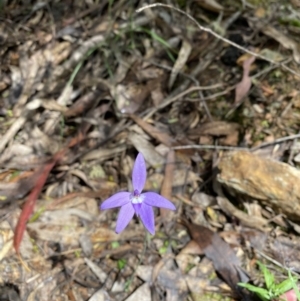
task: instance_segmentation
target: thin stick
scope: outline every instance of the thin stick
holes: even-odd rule
[[[261,148],[276,144],[300,138],[300,134],[297,134],[293,135],[287,136],[274,140],[273,142],[269,142],[263,143],[257,146],[250,149],[251,151],[255,151]]]
[[[185,145],[181,146],[176,146],[171,148],[174,150],[191,149],[206,149],[223,150],[228,150],[232,151],[237,150],[244,150],[249,151],[249,148],[241,147],[222,146],[215,145]]]
[[[187,149],[209,149],[224,150],[228,150],[232,151],[237,150],[242,150],[254,152],[255,151],[262,148],[273,145],[300,138],[300,134],[296,134],[294,135],[287,136],[280,138],[279,138],[271,142],[261,143],[261,144],[257,146],[252,148],[242,147],[221,146],[213,145],[185,145],[172,147],[172,149],[176,150]]]
[[[278,65],[279,66],[293,74],[300,77],[300,74],[295,71],[284,64],[283,63],[279,63],[273,60],[259,54],[247,49],[232,41],[224,37],[210,29],[201,25],[190,15],[182,10],[175,7],[171,5],[160,3],[156,3],[152,4],[146,5],[136,10],[137,13],[139,13],[146,9],[157,7],[163,7],[167,8],[172,9],[182,14],[183,14],[196,24],[199,29],[201,30],[209,33],[218,39],[223,41],[229,44],[230,45],[235,47],[249,54],[266,61],[272,64]]]
[[[149,118],[156,112],[161,109],[162,109],[171,104],[182,97],[190,93],[195,91],[208,90],[216,88],[220,86],[219,84],[215,84],[217,85],[207,86],[200,86],[192,87],[171,98],[167,99],[162,103],[155,108],[154,108],[148,113],[144,119],[148,119]]]

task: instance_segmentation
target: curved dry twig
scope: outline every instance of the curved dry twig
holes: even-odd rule
[[[199,29],[201,30],[209,33],[218,39],[223,41],[229,44],[230,45],[235,47],[251,55],[261,59],[282,68],[295,75],[300,77],[300,74],[283,63],[277,62],[264,56],[247,49],[232,41],[226,38],[215,32],[211,29],[203,26],[198,23],[197,20],[187,13],[182,10],[171,5],[160,3],[156,3],[152,4],[146,5],[136,10],[137,14],[145,10],[146,9],[158,7],[163,7],[167,8],[172,9],[182,14],[183,14],[196,24]]]

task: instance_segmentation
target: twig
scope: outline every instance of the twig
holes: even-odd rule
[[[227,146],[207,145],[185,145],[172,147],[172,149],[176,150],[187,149],[206,149],[225,150],[233,151],[237,150],[241,150],[253,152],[259,149],[269,146],[285,142],[290,140],[299,139],[300,137],[300,133],[298,134],[292,135],[280,138],[277,139],[271,142],[266,142],[259,145],[255,147],[250,148],[244,147],[235,147]]]
[[[271,142],[266,142],[259,145],[250,149],[252,152],[257,150],[261,148],[276,144],[285,142],[291,140],[292,140],[300,138],[300,134],[296,134],[294,135],[287,136],[280,138],[279,138]]]
[[[226,95],[227,94],[231,91],[235,89],[235,86],[231,86],[225,90],[221,92],[218,92],[202,98],[186,98],[185,101],[192,102],[197,102],[203,100],[209,100],[214,99],[220,96]]]
[[[182,14],[183,14],[196,24],[199,29],[201,30],[209,33],[218,39],[223,41],[227,43],[232,46],[233,46],[242,51],[273,64],[277,65],[288,71],[293,74],[300,77],[300,74],[287,66],[283,63],[279,63],[273,60],[259,54],[247,49],[232,41],[226,38],[215,32],[209,28],[203,26],[198,23],[195,18],[194,18],[189,14],[180,9],[177,8],[171,5],[160,3],[156,3],[152,4],[146,5],[136,10],[137,13],[139,13],[146,9],[157,7],[163,7],[167,8],[172,9]]]
[[[237,150],[244,150],[249,151],[249,148],[241,147],[222,146],[215,145],[185,145],[181,146],[176,146],[171,148],[174,150],[191,149],[206,149],[223,150],[228,150],[232,151]]]
[[[275,265],[281,268],[287,270],[285,271],[289,271],[290,270],[293,274],[298,276],[298,273],[294,272],[293,270],[288,268],[284,265],[262,252],[257,249],[255,249],[255,253],[256,252],[263,257],[274,264]]]
[[[199,100],[202,101],[203,106],[208,117],[210,121],[212,121],[212,117],[208,107],[205,101],[206,100],[201,91],[198,91],[199,96],[200,96]],[[183,72],[180,72],[178,73],[185,77],[194,82],[197,87],[201,86],[200,85],[199,82],[194,75],[190,75]],[[168,66],[163,65],[150,61],[150,63],[152,63],[154,65],[167,70],[170,71],[172,71],[172,68]]]
[[[208,90],[220,87],[220,84],[215,84],[217,85],[205,86],[200,86],[192,87],[173,97],[165,100],[165,101],[155,108],[154,108],[148,113],[144,119],[148,119],[149,118],[159,110],[162,109],[171,104],[182,97],[192,92],[204,90]]]
[[[276,65],[272,65],[262,70],[250,77],[251,79],[252,80],[257,78],[261,76],[262,75],[266,74],[275,69],[279,66]],[[284,61],[285,64],[290,62],[293,60],[290,58]]]

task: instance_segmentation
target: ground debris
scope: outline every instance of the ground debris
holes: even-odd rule
[[[298,272],[299,250],[298,178],[299,100],[299,28],[294,0],[289,6],[283,1],[249,1],[179,1],[175,10],[164,4],[138,11],[144,1],[53,0],[45,1],[13,1],[1,1],[0,40],[0,299],[18,301],[23,300],[90,301],[127,300],[180,301],[229,300],[232,290],[227,284],[246,279],[237,267],[246,267],[248,272],[253,272],[254,261],[264,255]],[[115,234],[117,210],[99,211],[99,204],[116,192],[131,191],[133,161],[139,151],[145,156],[148,175],[144,189],[160,193],[176,205],[176,211],[169,213],[154,208],[156,236],[145,236],[145,228],[135,216],[123,233]],[[227,154],[227,150],[256,147],[263,154],[294,166],[260,158],[249,153]],[[177,218],[192,221],[195,244]],[[244,196],[222,195],[221,183]],[[220,157],[218,183],[214,173]]]

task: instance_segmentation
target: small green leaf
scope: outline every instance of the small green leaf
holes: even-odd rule
[[[265,280],[266,286],[268,290],[272,289],[272,287],[274,284],[275,278],[274,280],[274,275],[268,270],[266,266],[261,263],[262,262],[257,261],[257,263],[259,266],[261,271],[263,272]]]
[[[159,253],[162,255],[166,253],[168,249],[169,243],[169,241],[165,241],[163,246],[159,248]]]
[[[81,250],[76,250],[75,249],[74,254],[76,258],[80,258],[81,254]]]
[[[125,267],[126,263],[126,259],[120,259],[119,261],[118,259],[117,265],[119,270],[121,270]]]
[[[115,241],[111,243],[112,250],[113,249],[115,249],[119,247],[120,246],[119,242]]]
[[[28,223],[32,223],[38,220],[41,215],[45,210],[45,207],[43,206],[35,212],[31,217],[28,222]]]
[[[254,292],[259,296],[259,297],[261,300],[266,301],[273,300],[273,296],[270,296],[269,292],[268,292],[265,290],[261,291]]]
[[[270,300],[270,296],[268,290],[254,286],[254,285],[243,283],[238,283],[239,286],[246,288],[250,291],[255,293],[264,301]]]
[[[298,282],[296,282],[298,279],[294,281],[292,281],[292,286],[296,295],[298,300],[300,300],[300,293],[297,285],[295,284]],[[290,270],[288,270],[288,276],[290,280],[294,280],[296,278],[294,277],[293,277]]]
[[[159,249],[158,251],[160,255],[162,255],[166,253],[168,249],[168,247],[164,246],[160,248]]]
[[[280,283],[281,284],[276,285],[276,290],[278,293],[278,295],[280,295],[293,288],[293,283],[298,280],[296,279],[298,278],[294,277],[291,279],[287,279]]]

